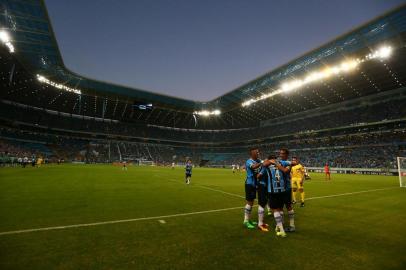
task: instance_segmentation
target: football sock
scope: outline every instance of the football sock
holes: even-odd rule
[[[282,233],[284,231],[283,227],[282,216],[281,217],[280,212],[276,211],[272,214],[274,214],[274,218],[275,218],[276,225]]]
[[[244,222],[248,222],[250,220],[251,216],[252,206],[248,204],[247,203],[244,209]]]
[[[290,226],[293,227],[295,226],[294,219],[294,211],[293,209],[289,211],[288,211]]]
[[[292,191],[292,195],[293,201],[296,201],[296,196],[297,192],[296,191]]]
[[[264,215],[265,210],[262,206],[258,206],[258,225],[261,226],[263,225]]]
[[[305,193],[303,190],[300,195],[301,195],[301,201],[304,202],[305,198]]]
[[[284,212],[283,211],[279,211],[279,213],[281,217],[282,226],[284,223]]]

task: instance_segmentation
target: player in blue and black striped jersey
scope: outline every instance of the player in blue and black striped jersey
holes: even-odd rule
[[[294,212],[292,206],[290,170],[292,165],[296,163],[288,160],[289,150],[283,147],[279,152],[279,158],[277,161],[274,156],[267,157],[271,165],[269,167],[263,166],[263,167],[258,175],[259,180],[267,183],[269,202],[271,208],[277,225],[276,230],[278,236],[286,237],[286,235],[283,224],[284,217],[283,212],[284,205],[287,208],[289,216],[290,226],[286,227],[286,231],[291,232],[295,231]]]
[[[251,221],[251,214],[253,205],[256,198],[257,190],[258,188],[258,199],[261,203],[265,200],[265,205],[267,199],[263,197],[264,193],[266,197],[266,192],[262,192],[265,188],[257,183],[257,175],[260,170],[262,165],[264,164],[267,166],[269,165],[269,161],[267,160],[263,162],[259,158],[259,151],[257,147],[254,147],[249,150],[250,158],[246,162],[245,166],[246,170],[245,191],[246,204],[244,210],[244,220],[243,225],[249,229],[255,228],[256,222]],[[259,220],[262,224],[258,224],[258,228],[264,231],[268,231],[267,225],[260,221],[263,221],[264,209],[260,205],[258,210]]]
[[[192,174],[192,170],[193,166],[191,160],[189,159],[186,164],[185,169],[185,178],[186,184],[190,184]]]
[[[286,234],[283,227],[282,217],[280,213],[283,209],[285,198],[286,188],[285,179],[282,174],[277,165],[275,156],[269,156],[268,158],[271,162],[271,166],[263,166],[260,171],[257,177],[259,182],[265,183],[267,190],[269,205],[272,210],[275,219],[276,225],[276,230],[277,236],[286,237]]]
[[[281,148],[279,152],[279,159],[277,163],[278,169],[281,173],[284,179],[285,189],[286,189],[284,201],[284,205],[288,211],[289,221],[290,224],[286,229],[287,232],[291,232],[295,231],[294,215],[294,211],[292,205],[292,199],[291,180],[291,176],[290,174],[291,170],[291,166],[295,165],[297,164],[293,162],[288,160],[289,154],[289,150],[285,148]],[[280,213],[283,219],[283,209]]]
[[[288,209],[290,221],[290,227],[287,228],[288,231],[295,231],[293,210],[291,207],[291,199],[290,168],[291,162],[287,160],[289,151],[286,149],[281,149],[280,154],[280,160],[276,160],[276,156],[269,156],[268,159],[271,165],[269,167],[263,166],[258,176],[259,181],[267,183],[269,205],[271,208],[277,225],[276,230],[278,236],[285,237],[286,235],[283,224],[283,209],[285,204]]]

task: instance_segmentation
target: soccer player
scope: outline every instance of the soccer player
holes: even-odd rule
[[[186,164],[185,169],[185,174],[186,184],[190,184],[192,174],[192,170],[193,166],[191,160],[189,159]]]
[[[174,169],[175,169],[175,162],[172,162],[171,168]]]
[[[264,168],[267,168],[265,166],[261,166],[259,172],[256,177],[257,181],[258,204],[258,229],[264,232],[268,232],[269,230],[269,225],[265,223],[264,224],[264,220],[265,210],[268,203],[268,178],[262,176],[264,175],[260,173]],[[265,165],[268,160],[267,160],[263,162],[261,163]]]
[[[43,164],[43,159],[44,158],[40,157],[38,158],[36,163],[37,167],[41,167],[42,162]]]
[[[253,205],[256,198],[257,188],[257,175],[263,163],[259,158],[259,151],[257,147],[254,147],[249,150],[250,158],[246,162],[245,166],[246,170],[245,193],[246,204],[244,208],[244,220],[243,224],[246,228],[250,229],[254,229],[257,224],[256,222],[251,221],[251,214]],[[260,204],[258,209],[258,213],[259,221],[263,221],[264,209]],[[262,223],[260,227],[258,223],[258,228],[264,231],[268,231],[267,226]],[[265,165],[269,165],[269,161],[266,161]],[[261,204],[262,202],[262,194],[261,195]]]
[[[235,164],[232,164],[232,169],[233,175],[235,172],[235,168],[236,168]]]
[[[36,163],[36,157],[33,155],[31,159],[31,166],[34,167],[35,167]]]
[[[122,170],[128,171],[127,170],[127,165],[126,161],[123,161],[122,164]]]
[[[284,204],[288,212],[290,226],[286,227],[286,232],[294,232],[295,230],[294,215],[294,211],[292,205],[292,199],[291,182],[290,173],[292,165],[296,165],[296,163],[288,161],[289,151],[286,147],[279,150],[279,161],[275,161],[275,166],[278,170],[283,180],[285,188],[284,197],[285,197]],[[282,222],[284,219],[284,212],[280,210],[280,214],[282,217]]]
[[[305,171],[304,167],[300,163],[298,157],[294,157],[293,156],[292,161],[297,163],[297,165],[292,166],[291,171],[292,190],[292,194],[293,198],[292,203],[295,204],[296,202],[296,198],[297,192],[298,190],[301,196],[301,207],[304,207],[305,203],[304,204],[305,195],[303,185],[304,180],[305,176]]]
[[[326,163],[324,167],[325,176],[325,180],[327,180],[327,177],[329,181],[330,179],[331,181],[330,170],[328,163]]]
[[[258,179],[262,179],[262,181],[266,182],[266,186],[268,194],[269,205],[272,210],[276,225],[275,231],[277,236],[286,237],[286,233],[284,229],[283,222],[283,216],[282,214],[286,196],[285,193],[287,192],[285,188],[285,179],[280,171],[277,167],[275,159],[277,159],[273,156],[269,156],[268,159],[273,163],[269,166],[262,166],[261,170],[258,175]],[[259,202],[260,206],[262,202]],[[261,180],[258,181],[261,183]]]
[[[304,167],[304,172],[305,180],[310,180],[311,178],[308,172],[306,167]]]
[[[27,167],[26,166],[29,162],[29,160],[27,156],[26,155],[23,159],[23,168]]]

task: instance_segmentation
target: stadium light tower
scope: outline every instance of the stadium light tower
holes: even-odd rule
[[[204,110],[200,111],[196,111],[193,113],[194,115],[205,116],[213,116],[211,115],[217,116],[221,114],[221,111],[217,109],[212,111]]]
[[[45,77],[41,75],[37,74],[37,80],[42,83],[47,84],[59,89],[64,90],[68,92],[72,92],[80,95],[81,94],[81,90],[80,89],[72,88],[62,84],[57,83],[48,79]]]
[[[336,65],[327,68],[323,70],[313,71],[307,76],[301,79],[296,79],[292,81],[283,82],[278,89],[274,91],[267,94],[262,94],[261,96],[244,101],[241,105],[244,107],[248,106],[254,103],[282,93],[287,93],[295,89],[298,89],[305,85],[309,84],[313,82],[320,81],[341,73],[347,73],[352,71],[358,66],[363,63],[370,60],[377,59],[384,59],[390,57],[392,53],[392,48],[389,46],[383,46],[362,58],[359,58],[346,60]]]
[[[15,51],[14,45],[12,44],[10,36],[8,32],[4,30],[0,30],[0,40],[8,49],[10,53],[14,53]]]

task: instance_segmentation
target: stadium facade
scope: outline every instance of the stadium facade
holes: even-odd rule
[[[173,97],[87,78],[70,70],[64,65],[44,2],[40,0],[4,0],[0,7],[0,64],[1,106],[0,113],[1,135],[3,139],[57,144],[62,140],[103,143],[116,145],[112,151],[119,152],[120,160],[128,148],[135,146],[132,156],[144,153],[152,159],[151,148],[166,161],[165,155],[194,156],[198,159],[215,162],[218,157],[217,153],[222,153],[219,163],[233,162],[250,145],[259,145],[270,151],[285,145],[307,156],[309,161],[317,165],[323,160],[329,160],[345,159],[349,149],[369,149],[364,154],[397,156],[405,153],[406,129],[406,5],[401,6],[243,85],[211,101],[202,102]],[[323,152],[320,159],[307,154],[315,149]]]

